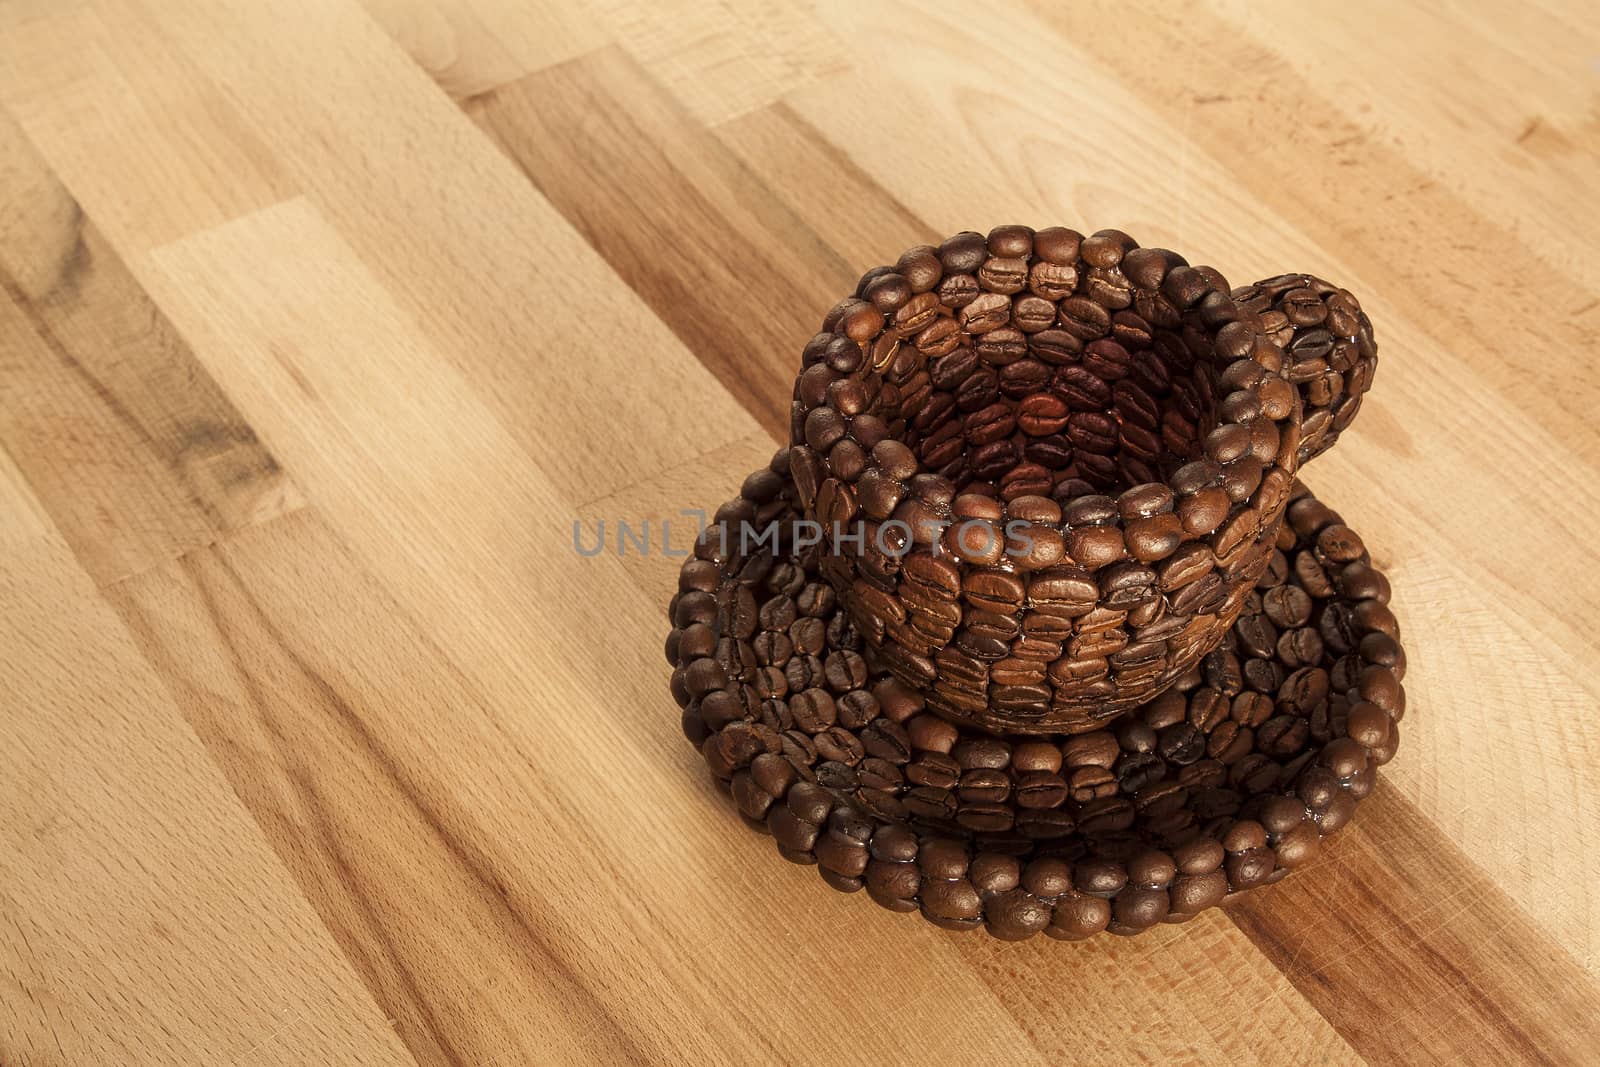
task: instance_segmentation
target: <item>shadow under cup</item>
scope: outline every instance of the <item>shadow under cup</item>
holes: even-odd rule
[[[1306,276],[1284,276],[1232,293],[1221,275],[1166,250],[1140,248],[1125,234],[1011,226],[911,249],[894,265],[867,272],[854,296],[836,305],[806,349],[793,404],[790,465],[806,515],[824,531],[822,571],[885,666],[949,719],[998,733],[1069,733],[1087,730],[1160,694],[1221,642],[1268,563],[1302,456],[1302,425],[1311,422],[1319,452],[1353,416],[1375,360],[1369,324],[1350,295]]]

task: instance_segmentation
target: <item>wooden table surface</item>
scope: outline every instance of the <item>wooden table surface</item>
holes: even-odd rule
[[[1371,1062],[1594,1063],[1600,1034],[1600,567],[1592,532],[1600,521],[1599,25],[1582,3],[1207,5],[609,2],[8,0],[0,6],[0,1056],[5,1067],[164,1064]],[[1077,944],[951,934],[832,891],[741,826],[680,734],[661,649],[676,559],[573,553],[572,522],[657,519],[726,500],[782,433],[799,345],[861,270],[937,235],[1013,221],[1126,230],[1246,281],[1293,269],[1323,274],[1358,293],[1377,325],[1384,361],[1359,425],[1308,479],[1364,536],[1392,577],[1411,662],[1405,742],[1377,791],[1315,867],[1186,925]]]

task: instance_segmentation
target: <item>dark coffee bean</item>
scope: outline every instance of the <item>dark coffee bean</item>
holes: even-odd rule
[[[1121,750],[1116,737],[1107,731],[1102,730],[1071,737],[1062,743],[1063,764],[1068,768],[1093,767],[1110,768],[1115,762]]]
[[[1116,778],[1109,769],[1097,766],[1085,766],[1074,769],[1067,777],[1072,800],[1080,804],[1115,795],[1118,788]]]
[[[858,730],[877,717],[881,709],[880,703],[872,693],[863,689],[854,689],[837,698],[835,707],[837,723],[847,729]]]
[[[1279,627],[1288,628],[1303,626],[1311,619],[1312,600],[1305,590],[1295,585],[1280,585],[1263,595],[1263,609],[1269,619]]]
[[[1309,740],[1309,726],[1306,719],[1291,715],[1280,715],[1267,720],[1256,732],[1256,745],[1262,751],[1279,758],[1291,756],[1300,752]]]
[[[1157,750],[1164,759],[1171,763],[1181,766],[1192,763],[1204,755],[1206,740],[1202,732],[1193,725],[1185,721],[1165,727],[1159,732]]]
[[[865,756],[865,750],[860,740],[855,735],[841,727],[833,726],[812,737],[819,757],[824,760],[832,760],[853,766]]]
[[[1058,433],[1066,427],[1071,410],[1066,401],[1057,395],[1046,393],[1036,393],[1023,399],[1017,408],[1016,423],[1028,436],[1041,437]]]
[[[1327,699],[1330,691],[1328,672],[1321,667],[1306,667],[1292,673],[1284,682],[1277,695],[1277,706],[1286,713],[1303,717],[1308,715],[1320,704]]]
[[[998,256],[988,257],[977,271],[978,283],[988,292],[1008,295],[1020,292],[1028,282],[1028,263],[1020,257]],[[1048,318],[1043,325],[1050,325]]]
[[[1269,657],[1274,655],[1278,639],[1278,632],[1266,615],[1247,614],[1241,616],[1235,624],[1233,631],[1241,652],[1254,657]]]
[[[1069,296],[1059,303],[1058,321],[1062,329],[1082,341],[1090,341],[1105,337],[1110,332],[1111,316],[1106,307],[1087,296]]]
[[[1291,668],[1313,665],[1322,660],[1324,651],[1323,640],[1318,631],[1309,627],[1301,627],[1284,632],[1277,643],[1277,655],[1284,665]]]
[[[954,789],[959,779],[960,767],[952,757],[935,752],[923,752],[908,764],[906,771],[907,780],[915,784],[941,790],[949,790]]]
[[[867,681],[868,669],[865,661],[858,653],[846,651],[836,651],[829,654],[824,662],[824,671],[828,686],[838,694],[861,687]]]
[[[1037,809],[1047,809],[1059,807],[1066,801],[1068,794],[1068,783],[1059,774],[1040,771],[1023,774],[1017,784],[1017,802],[1022,808]]]
[[[1082,351],[1083,341],[1066,330],[1052,328],[1028,336],[1028,349],[1037,359],[1046,364],[1058,367],[1073,363]]]
[[[1117,796],[1108,796],[1085,803],[1079,812],[1079,825],[1083,833],[1090,835],[1113,833],[1128,830],[1135,821],[1136,813],[1130,800]]]
[[[1008,323],[1011,312],[1011,302],[1006,296],[990,292],[977,295],[960,307],[958,318],[963,329],[975,336],[999,329]],[[954,279],[948,277],[944,285],[949,286]]]
[[[837,717],[834,697],[824,689],[812,688],[794,694],[788,701],[788,707],[796,726],[809,734],[816,734],[834,725]]]
[[[1002,804],[1011,796],[1011,777],[1005,771],[981,769],[968,771],[961,775],[957,789],[959,799],[964,804]]]

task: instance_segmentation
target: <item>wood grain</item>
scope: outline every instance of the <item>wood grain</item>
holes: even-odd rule
[[[1600,522],[1600,381],[1589,357],[1600,328],[1593,21],[1578,4],[1353,6],[1338,17],[1225,0],[1173,13],[1149,4],[716,3],[533,5],[495,0],[17,0],[0,7],[0,597],[0,1064],[20,1065],[997,1062],[1588,1063],[1600,1010],[1600,589],[1589,532]],[[1390,571],[1410,657],[1405,743],[1378,791],[1316,865],[1222,910],[1130,940],[1011,945],[945,933],[831,891],[744,829],[681,737],[660,651],[677,559],[615,550],[616,522],[687,534],[686,508],[715,508],[783,437],[798,349],[861,271],[940,234],[1014,220],[1124,229],[1248,280],[1293,268],[1349,284],[1371,309],[1386,358],[1359,425],[1309,476]],[[590,558],[572,547],[604,522],[610,544]]]
[[[103,585],[134,574],[240,528],[299,507],[299,493],[127,269],[120,257],[44,164],[14,122],[0,114],[0,147],[6,161],[0,184],[7,206],[0,224],[0,336],[5,340],[0,378],[0,439],[45,498],[86,571]]]
[[[0,782],[0,845],[7,859],[0,905],[0,992],[6,1007],[0,1030],[0,1058],[9,1063],[71,1067],[87,1063],[403,1063],[405,1055],[372,1000],[164,693],[162,682],[57,537],[47,533],[25,545],[10,544],[0,571],[0,637],[7,651],[0,668],[6,699],[7,772]]]
[[[801,346],[820,328],[822,316],[856,280],[847,262],[823,242],[771,192],[771,188],[698,123],[620,49],[606,49],[507,85],[474,102],[473,115],[545,196],[737,398],[774,435],[786,434],[795,367]],[[570,165],[578,157],[586,161],[583,170]]]

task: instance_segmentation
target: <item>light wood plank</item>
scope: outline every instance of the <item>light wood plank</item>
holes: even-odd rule
[[[9,547],[0,564],[0,686],[7,693],[0,719],[6,738],[7,770],[0,778],[0,839],[6,871],[0,902],[0,1060],[35,1067],[68,1067],[157,1063],[400,1064],[411,1060],[161,688],[160,683],[59,539],[48,537]]]
[[[709,125],[734,118],[781,99],[787,93],[845,68],[851,60],[845,42],[833,37],[814,16],[811,2],[777,4],[743,3],[736,0],[658,0],[644,4],[633,0],[602,0],[597,6],[613,29],[617,41],[666,86],[703,124]]]
[[[149,298],[95,225],[49,171],[18,127],[0,112],[0,304],[0,436],[91,576],[101,583],[113,582],[227,533],[299,507],[299,496],[286,474],[194,359],[192,352]]]
[[[315,516],[306,513],[120,584],[111,597],[186,717],[420,1064],[646,1062],[691,1055],[696,1047],[679,1026],[649,1025],[667,992],[645,977],[637,997],[615,998],[610,990],[625,956],[606,963],[607,946],[585,929],[591,918],[550,881],[551,833],[567,834],[560,803],[541,789],[517,738],[498,725],[499,716]],[[635,960],[649,949],[637,941],[626,948]],[[585,871],[581,855],[571,855],[569,871]]]
[[[468,375],[473,387],[555,483],[578,498],[596,498],[676,462],[689,410],[706,445],[725,443],[747,433],[747,418],[717,382],[677,362],[682,347],[583,240],[361,10],[346,1],[299,0],[268,9],[253,3],[134,8],[117,19],[155,19],[190,59],[227,92],[313,202],[345,234],[437,350]],[[573,422],[626,429],[637,447],[617,451],[575,446],[566,428]]]
[[[521,3],[516,0],[361,0],[368,13],[445,92],[458,100],[484,93],[534,72],[608,44],[610,29],[581,6]]]
[[[1591,194],[1595,156],[1600,152],[1600,115],[1593,108],[1593,62],[1599,42],[1591,20],[1565,18],[1559,9],[1532,17],[1518,5],[1421,2],[1404,5],[1351,4],[1338,19],[1321,18],[1311,9],[1284,10],[1264,19],[1258,4],[1220,2],[1219,22],[1277,56],[1323,99],[1307,105],[1320,111],[1330,103],[1360,134],[1351,141],[1349,128],[1318,130],[1316,136],[1329,147],[1344,140],[1337,157],[1348,166],[1365,166],[1357,158],[1378,146],[1370,165],[1377,171],[1389,168],[1396,157],[1436,178],[1442,187],[1594,294],[1600,286],[1600,267],[1589,239],[1600,222]],[[1452,252],[1499,259],[1502,236],[1476,228],[1455,234]],[[1574,311],[1557,303],[1545,313]]]
[[[159,244],[292,195],[295,190],[276,160],[215,83],[205,80],[150,19],[106,18],[106,11],[82,0],[7,6],[0,42],[0,103],[14,115],[74,196],[103,229],[113,246],[127,258]]]
[[[855,276],[917,243],[938,243],[944,236],[916,217],[822,132],[782,102],[747,113],[715,127],[717,136],[767,183],[772,195],[785,203],[848,264]],[[790,174],[805,174],[803,183],[784,180]]]

